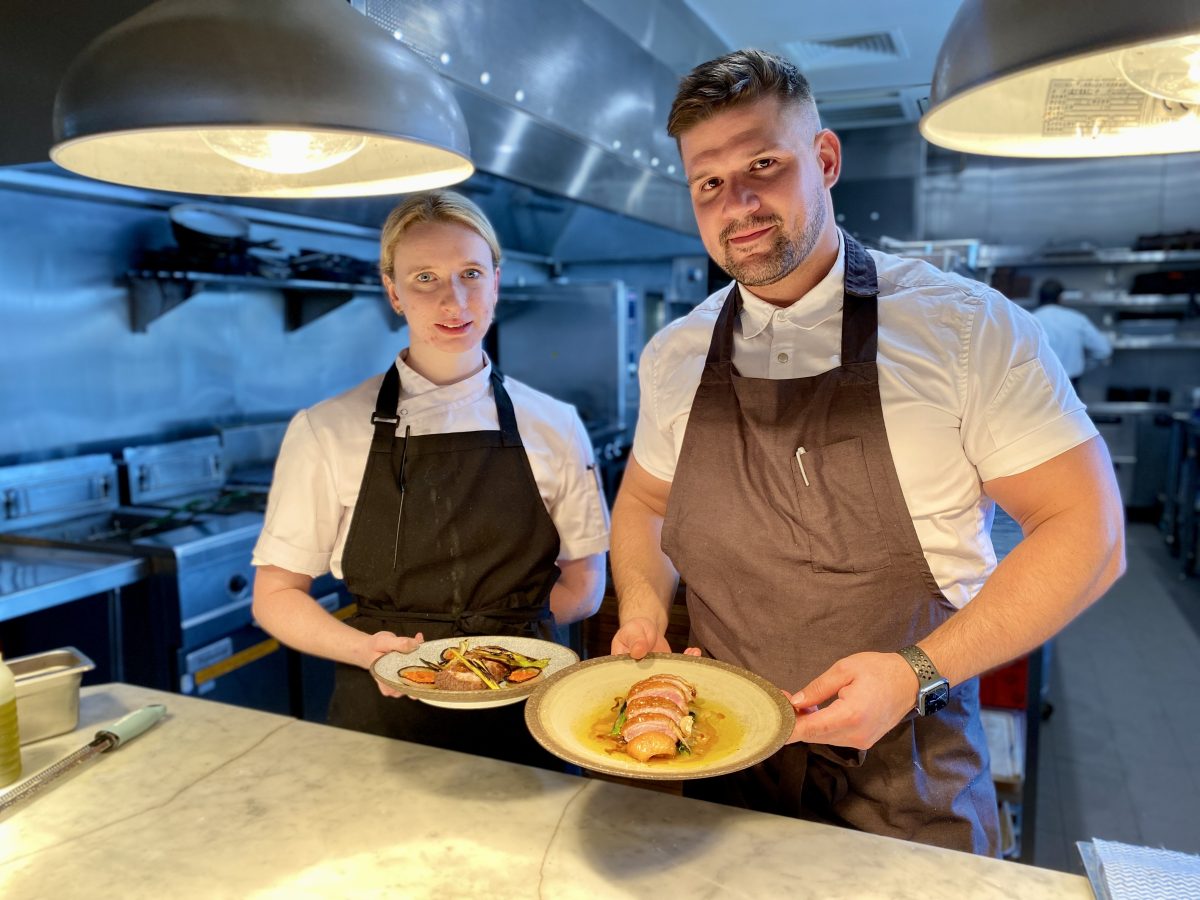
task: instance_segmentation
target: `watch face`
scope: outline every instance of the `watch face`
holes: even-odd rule
[[[927,715],[938,712],[946,706],[948,702],[950,693],[948,684],[943,680],[941,683],[933,686],[923,697],[923,706],[922,715]]]

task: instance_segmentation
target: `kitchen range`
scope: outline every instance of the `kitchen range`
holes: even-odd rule
[[[251,612],[254,573],[250,555],[263,523],[269,468],[261,459],[229,467],[220,436],[125,448],[119,460],[100,454],[0,470],[6,499],[0,546],[10,550],[105,554],[142,560],[148,577],[125,590],[108,616],[109,645],[101,657],[113,660],[107,674],[119,680],[307,718],[322,719],[332,682],[332,663],[294,653],[273,640],[255,624]],[[87,644],[92,626],[56,615],[56,635],[48,637],[45,627],[19,618],[7,623],[12,653],[45,650],[34,642]],[[277,424],[231,430],[231,447],[277,448],[282,426]],[[351,612],[348,596],[327,576],[315,583],[314,594],[329,612],[343,617]],[[22,633],[30,646],[22,650]]]

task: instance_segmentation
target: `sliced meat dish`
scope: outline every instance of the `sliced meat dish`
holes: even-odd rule
[[[434,687],[441,690],[454,691],[466,691],[485,690],[486,686],[480,678],[472,673],[463,669],[456,671],[448,668],[438,672],[434,681]]]
[[[630,700],[644,696],[659,697],[669,700],[681,708],[686,709],[689,698],[685,691],[674,682],[651,678],[638,683],[631,688],[628,696]]]
[[[627,718],[620,734],[627,742],[641,734],[651,731],[658,731],[670,735],[675,742],[683,738],[683,734],[679,725],[668,716],[656,713],[648,713]]]
[[[687,741],[692,732],[694,719],[689,710],[689,703],[696,695],[696,688],[684,678],[669,674],[658,674],[639,681],[630,688],[624,707],[624,720],[619,733],[624,749],[633,759],[644,762],[656,757],[674,758],[677,754],[680,743]]]
[[[669,698],[652,695],[641,695],[628,700],[626,708],[626,717],[632,717],[647,713],[657,713],[669,716],[677,724],[686,714],[686,710]]]

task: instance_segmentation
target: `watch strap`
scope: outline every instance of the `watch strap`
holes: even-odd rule
[[[944,679],[938,671],[926,653],[916,645],[912,645],[897,651],[909,664],[917,675],[922,688],[929,684]]]

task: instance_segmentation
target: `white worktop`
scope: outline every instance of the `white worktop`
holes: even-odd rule
[[[169,716],[147,733],[97,760],[0,820],[0,895],[7,900],[109,896],[128,898],[476,897],[503,900],[522,898],[823,898],[1092,898],[1086,878],[692,800],[593,779],[563,775],[341,730],[256,711],[114,683],[84,690],[77,731],[22,748],[27,775],[87,743],[99,727],[148,702],[166,703]]]

